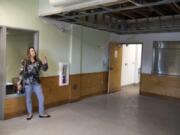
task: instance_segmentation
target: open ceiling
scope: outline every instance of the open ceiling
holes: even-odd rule
[[[124,0],[124,1],[106,4],[99,5],[87,8],[70,11],[63,12],[45,16],[46,17],[62,22],[66,22],[74,24],[80,25],[97,29],[102,30],[119,34],[123,34],[144,33],[161,32],[174,31],[180,31],[180,0]]]

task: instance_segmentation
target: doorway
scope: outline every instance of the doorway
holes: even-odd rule
[[[123,44],[122,47],[123,48],[122,51],[122,68],[121,81],[121,85],[124,86],[135,84],[139,84],[140,80],[141,63],[142,48],[142,44]]]
[[[142,44],[139,43],[135,44],[130,44],[114,43],[110,43],[109,48],[109,60],[108,79],[108,93],[115,92],[121,90],[121,87],[129,85],[138,84],[140,83],[141,63],[142,51]]]

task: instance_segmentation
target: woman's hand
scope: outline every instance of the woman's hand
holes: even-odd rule
[[[22,85],[20,84],[17,85],[17,89],[18,91],[22,90]]]
[[[45,56],[42,62],[43,64],[47,64],[47,57]]]

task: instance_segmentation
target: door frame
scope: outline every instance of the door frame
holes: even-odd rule
[[[144,45],[143,42],[110,42],[109,44],[109,48],[110,50],[110,45],[114,43],[121,45],[128,44],[141,44],[142,46],[141,57],[141,61],[140,74],[140,83],[141,85],[141,80],[142,68],[143,54],[143,49]],[[108,88],[107,93],[110,94],[109,91],[109,63],[108,65]],[[110,64],[110,58],[109,60],[110,54],[108,54],[108,61]],[[123,55],[123,51],[122,49],[122,53]],[[139,90],[140,92],[140,87]],[[122,69],[121,70],[122,72]],[[121,85],[121,87],[122,87],[122,86]]]
[[[33,46],[37,52],[38,55],[39,47],[39,31],[35,30],[26,29],[14,27],[2,26],[0,26],[0,120],[4,120],[5,116],[4,115],[4,110],[5,106],[4,105],[4,101],[6,97],[6,47],[7,43],[6,45],[7,37],[7,30],[10,29],[23,30],[27,31],[34,32],[34,44]]]
[[[123,43],[123,45],[131,45],[131,44],[136,44],[135,46],[140,45],[142,46],[142,48],[141,48],[141,66],[140,66],[140,77],[142,72],[142,54],[143,54],[143,43],[137,42],[136,43]],[[129,86],[129,84],[128,85],[124,85],[123,87],[125,86]],[[133,78],[133,80],[136,78]],[[136,84],[136,83],[133,83],[133,84]],[[141,82],[141,79],[140,79]],[[139,83],[141,83],[139,82]],[[132,85],[130,84],[130,85]],[[136,55],[137,55],[137,54]],[[137,57],[137,56],[136,56]],[[137,66],[137,65],[136,65]]]

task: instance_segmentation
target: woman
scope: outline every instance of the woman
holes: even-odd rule
[[[26,102],[27,112],[28,112],[27,116],[27,120],[31,120],[33,116],[32,107],[32,93],[33,91],[36,95],[38,99],[39,111],[39,117],[42,118],[47,118],[51,116],[46,113],[45,114],[44,105],[44,97],[42,92],[42,88],[40,84],[39,74],[40,70],[46,71],[48,69],[48,65],[46,57],[45,58],[43,62],[36,56],[35,48],[31,47],[27,49],[27,55],[25,59],[22,61],[21,65],[21,69],[19,79],[17,86],[17,90],[21,90],[23,86],[25,90]]]

